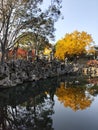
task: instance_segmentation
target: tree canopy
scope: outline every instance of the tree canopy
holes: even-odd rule
[[[42,10],[40,5],[45,1],[43,0],[0,0],[0,42],[2,54],[2,59],[1,59],[3,62],[6,53],[9,48],[13,47],[14,43],[15,45],[16,40],[19,36],[20,35],[24,32],[29,31],[34,33],[35,35],[36,33],[36,39],[38,38],[38,34],[39,35],[49,38],[53,38],[54,36],[53,32],[55,31],[54,26],[54,24],[58,19],[61,13],[60,11],[61,5],[61,0],[52,0],[51,5],[44,11]]]
[[[66,56],[67,57],[68,57],[76,55],[80,55],[86,52],[86,47],[91,45],[92,42],[93,44],[93,40],[91,36],[91,35],[86,32],[82,31],[83,32],[75,31],[74,32],[69,34],[69,33],[66,34],[64,38],[63,38],[58,41],[57,41],[56,45],[56,49],[55,56],[56,57],[59,59],[64,60]]]
[[[36,45],[39,49],[40,50],[45,50],[43,49],[47,46],[51,46],[51,44],[50,44],[48,39],[46,37],[42,36],[39,36],[36,40],[36,37],[34,33],[30,32],[25,32],[19,36],[16,40],[15,47],[20,47],[24,48],[28,50],[29,49],[33,49],[31,48],[35,49],[36,47]],[[38,44],[36,43],[39,42]]]

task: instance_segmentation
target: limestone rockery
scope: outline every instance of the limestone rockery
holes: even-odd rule
[[[0,64],[0,88],[3,88],[15,86],[19,84],[21,84],[25,82],[32,81],[36,81],[42,79],[50,78],[55,76],[59,76],[65,74],[75,74],[80,73],[81,69],[80,70],[79,65],[69,64],[62,63],[58,61],[54,60],[50,62],[44,61],[46,60],[42,60],[31,62],[30,62],[26,60],[21,60],[21,59],[19,60],[13,60],[3,63],[5,64]]]

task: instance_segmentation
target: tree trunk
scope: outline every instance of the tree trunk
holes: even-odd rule
[[[7,61],[9,60],[9,55],[8,57],[9,49],[7,49],[6,52],[5,56]]]
[[[5,49],[4,45],[1,45],[1,53],[2,51],[1,60],[1,64],[3,64],[5,60]]]

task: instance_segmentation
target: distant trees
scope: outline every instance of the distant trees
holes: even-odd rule
[[[46,11],[42,11],[41,8],[40,4],[43,3],[44,0],[0,0],[0,43],[2,55],[1,60],[2,64],[3,63],[6,56],[7,51],[14,46],[15,42],[16,44],[16,39],[24,32],[29,31],[34,33],[36,37],[36,41],[38,38],[38,36],[43,36],[49,38],[53,38],[54,36],[53,32],[55,31],[54,27],[54,23],[56,22],[59,17],[61,13],[60,11],[61,5],[61,1],[59,0],[52,0],[51,5],[50,4]]]
[[[13,49],[12,48],[12,52],[14,52],[14,54],[13,58],[15,58],[14,55],[15,57],[18,52],[21,53],[18,51],[22,49],[26,51],[26,52],[29,52],[33,50],[34,52],[35,57],[37,52],[38,55],[40,51],[41,52],[45,50],[44,49],[47,47],[50,47],[51,49],[52,45],[53,44],[50,44],[48,39],[46,37],[40,36],[36,39],[36,37],[34,33],[32,32],[25,32],[19,36],[16,40],[16,42]],[[27,55],[29,53],[25,54]],[[9,56],[8,57],[9,59]]]
[[[63,60],[67,57],[72,57],[78,55],[82,55],[80,54],[86,53],[86,48],[88,45],[89,47],[92,42],[93,44],[93,40],[91,36],[91,35],[86,32],[82,31],[83,32],[75,31],[74,32],[69,34],[69,33],[66,34],[64,38],[60,40],[56,43],[56,47],[55,50],[56,48],[55,57],[56,57],[61,60]]]
[[[50,46],[49,41],[47,38],[41,35],[39,35],[39,36],[36,40],[36,36],[34,35],[37,35],[32,32],[25,32],[19,36],[16,40],[15,47],[18,47],[19,46],[24,48],[28,50],[29,49],[33,49],[31,48],[35,49],[38,48],[38,52],[40,50],[45,50],[43,49],[47,46]],[[38,41],[38,46],[37,44]]]

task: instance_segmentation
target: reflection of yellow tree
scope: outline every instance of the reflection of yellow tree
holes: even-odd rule
[[[85,109],[90,106],[90,105],[92,101],[92,100],[90,96],[90,95],[85,94],[85,89],[80,87],[76,88],[77,87],[66,87],[66,89],[63,83],[57,90],[56,93],[57,96],[59,101],[61,101],[64,105],[66,107],[70,107],[75,111],[81,109],[81,110]]]

